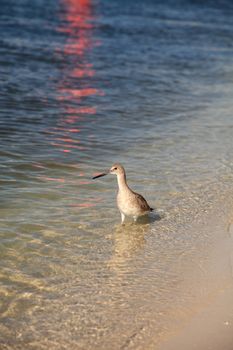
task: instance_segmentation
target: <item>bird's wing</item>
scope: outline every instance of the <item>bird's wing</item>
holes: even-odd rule
[[[135,194],[137,198],[137,200],[141,208],[146,211],[150,211],[151,208],[150,207],[147,202],[143,196],[137,193],[135,193]]]

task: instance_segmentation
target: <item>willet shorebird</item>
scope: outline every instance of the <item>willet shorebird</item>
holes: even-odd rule
[[[146,201],[143,196],[131,190],[128,185],[126,179],[126,175],[124,167],[120,164],[114,164],[108,172],[100,174],[92,178],[95,179],[109,174],[113,174],[117,175],[118,187],[117,201],[117,205],[121,214],[121,221],[123,225],[126,216],[133,217],[134,221],[136,221],[138,217],[142,216],[154,210],[150,207]]]

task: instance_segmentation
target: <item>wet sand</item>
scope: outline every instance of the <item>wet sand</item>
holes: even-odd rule
[[[158,348],[160,350],[187,350],[185,349],[194,350],[233,350],[233,287],[232,285],[224,290],[220,290],[217,296],[208,304],[201,309],[184,327],[173,335]]]
[[[233,348],[233,236],[232,203],[229,202],[226,206],[221,208],[219,215],[213,218],[211,230],[213,230],[213,234],[223,238],[217,241],[208,259],[208,263],[203,268],[203,272],[206,276],[206,285],[210,284],[212,280],[214,286],[213,290],[210,289],[206,295],[193,305],[189,316],[164,337],[159,344],[157,343],[156,349],[161,350],[232,350]],[[201,281],[200,288],[209,289]],[[153,348],[153,340],[149,347]],[[213,228],[217,222],[216,230]],[[225,212],[226,216],[222,216]]]

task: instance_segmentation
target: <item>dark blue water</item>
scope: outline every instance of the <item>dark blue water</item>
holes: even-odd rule
[[[184,292],[179,276],[184,272],[176,260],[188,248],[192,252],[210,237],[178,232],[180,228],[209,209],[232,182],[233,110],[233,5],[231,1],[140,1],[42,0],[24,1],[2,0],[0,8],[0,157],[1,220],[0,245],[0,345],[6,349],[85,349],[130,348],[132,334],[140,333],[143,340],[132,340],[134,348],[144,348],[146,338],[166,333],[171,325],[167,320],[174,295],[188,305],[191,296]],[[115,179],[92,182],[93,174],[110,167],[116,160],[125,166],[130,184],[147,198],[151,205],[164,214],[159,222],[153,220],[147,225],[130,225],[123,229],[118,227],[120,219],[115,203]]]

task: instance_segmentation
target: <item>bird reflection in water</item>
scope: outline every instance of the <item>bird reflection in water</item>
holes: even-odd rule
[[[128,269],[130,265],[129,262],[138,256],[143,249],[146,242],[146,236],[150,231],[151,223],[156,221],[160,221],[164,214],[156,212],[152,215],[147,217],[145,216],[138,219],[138,224],[132,223],[128,223],[123,226],[118,224],[113,235],[114,246],[113,253],[110,260],[108,264],[109,267],[120,275],[124,274],[125,272],[129,273]]]
[[[126,274],[128,274],[131,268],[133,268],[131,263],[143,249],[146,242],[145,236],[149,229],[149,225],[142,225],[128,224],[124,226],[118,225],[113,235],[113,242],[114,246],[112,255],[108,263],[108,267],[118,275],[118,277],[122,277]]]

